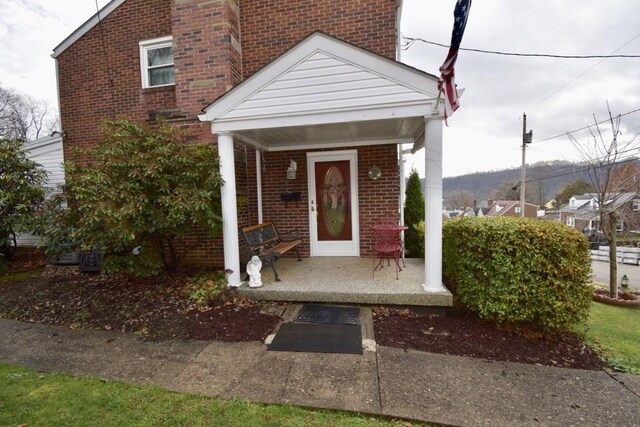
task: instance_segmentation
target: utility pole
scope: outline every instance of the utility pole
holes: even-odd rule
[[[532,130],[527,133],[526,128],[526,113],[523,113],[523,122],[522,145],[522,164],[521,171],[520,194],[520,216],[525,218],[525,191],[526,169],[525,157],[526,149],[526,144],[531,143],[532,139]]]

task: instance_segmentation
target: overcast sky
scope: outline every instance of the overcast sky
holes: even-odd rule
[[[450,119],[444,134],[444,176],[452,176],[477,171],[519,166],[521,159],[522,112],[527,112],[527,128],[533,130],[535,141],[593,124],[593,113],[600,119],[605,119],[607,100],[613,113],[620,114],[640,108],[640,58],[624,59],[584,59],[578,60],[509,57],[461,51],[456,67],[456,82],[466,90],[461,99],[461,107]],[[475,0],[461,47],[498,51],[579,55],[640,54],[640,0],[572,0],[538,0],[529,2],[506,0]],[[53,48],[95,12],[95,0],[0,0],[0,85],[46,100],[53,106],[57,106],[54,60],[50,56]],[[405,36],[447,44],[450,40],[455,0],[405,0],[401,30]],[[527,153],[527,163],[543,160],[579,160],[579,155],[566,136],[532,144]],[[447,49],[416,42],[403,53],[402,61],[436,75],[447,53]],[[623,139],[640,130],[640,111],[623,118]],[[415,166],[423,172],[422,155],[408,160],[408,167]],[[588,133],[575,134],[579,141],[587,141]],[[100,8],[109,2],[99,0]]]

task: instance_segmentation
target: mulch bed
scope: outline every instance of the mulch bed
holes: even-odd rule
[[[576,335],[571,333],[551,334],[536,333],[528,331],[519,331],[513,328],[497,326],[493,323],[483,321],[469,314],[452,312],[443,317],[414,315],[407,311],[378,309],[374,311],[374,327],[376,340],[379,345],[412,349],[436,353],[473,357],[493,360],[582,369],[599,370],[606,366],[602,359],[583,343]]]
[[[80,274],[77,268],[47,266],[42,271],[43,257],[32,254],[12,266],[10,272],[13,276],[0,276],[0,317],[30,322],[63,325],[73,328],[95,328],[136,334],[142,339],[159,340],[166,339],[236,341],[263,341],[281,321],[280,317],[260,313],[262,303],[244,299],[231,292],[206,307],[197,306],[188,297],[191,290],[188,276],[184,274],[168,274],[151,278]],[[412,315],[409,311],[375,308],[374,313],[374,326],[376,342],[380,345],[431,352],[515,362],[585,369],[602,369],[605,363],[575,335],[570,333],[547,335],[498,326],[461,313],[448,313],[446,317]]]
[[[615,306],[640,309],[640,292],[625,291],[619,290],[617,299],[611,298],[609,296],[609,291],[604,289],[596,289],[593,294],[593,300],[601,303]]]
[[[212,307],[202,307],[195,304],[189,299],[189,277],[181,274],[167,274],[159,277],[145,278],[133,278],[122,276],[80,274],[77,268],[48,266],[42,273],[12,281],[0,280],[0,317],[39,323],[66,325],[72,328],[95,328],[136,334],[146,339],[191,339],[239,342],[243,341],[264,340],[280,321],[278,317],[260,314],[260,305],[252,301],[242,299],[232,294],[220,300]]]

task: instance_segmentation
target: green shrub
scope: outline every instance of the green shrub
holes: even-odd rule
[[[227,288],[227,280],[223,271],[210,272],[202,273],[192,279],[191,280],[191,291],[189,297],[195,304],[202,306],[209,306],[218,299],[222,297]]]
[[[404,210],[404,224],[409,227],[405,234],[405,241],[406,257],[419,258],[424,256],[424,251],[420,254],[420,239],[416,227],[420,221],[424,221],[425,215],[425,201],[422,192],[420,179],[417,171],[413,169],[407,182],[405,203]]]
[[[424,221],[420,221],[417,225],[413,226],[417,233],[418,239],[418,243],[417,241],[418,246],[419,256],[417,257],[424,258],[425,256],[425,225]]]
[[[591,265],[587,239],[582,234],[557,222],[530,220],[518,218],[475,218],[471,217],[446,221],[443,228],[443,271],[446,282],[461,305],[483,318],[499,321],[524,322],[545,330],[562,330],[587,319],[591,299],[591,289],[589,284]]]

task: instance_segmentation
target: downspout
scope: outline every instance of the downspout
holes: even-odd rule
[[[263,221],[263,211],[262,188],[262,152],[256,148],[255,152],[256,156],[256,170],[257,198],[258,222],[260,225]]]

